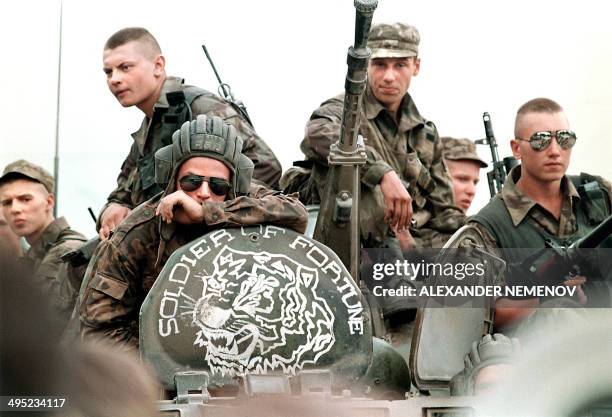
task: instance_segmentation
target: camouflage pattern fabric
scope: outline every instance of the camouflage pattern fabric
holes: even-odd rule
[[[139,130],[132,134],[134,142],[128,155],[122,165],[120,173],[117,179],[117,188],[109,195],[107,205],[101,210],[102,214],[109,203],[118,203],[131,209],[147,200],[142,188],[139,175],[137,162],[139,158],[153,154],[158,150],[153,144],[162,143],[159,137],[161,133],[161,116],[169,106],[166,97],[167,92],[180,91],[183,86],[183,79],[175,77],[167,77],[164,83],[160,97],[154,107],[154,113],[152,119],[144,118]],[[273,188],[277,187],[282,169],[280,164],[273,152],[268,146],[257,134],[247,121],[228,103],[212,93],[207,93],[196,98],[191,105],[193,119],[199,114],[205,114],[211,116],[218,116],[235,126],[239,135],[244,139],[243,153],[251,159],[255,165],[254,178]]]
[[[395,170],[412,197],[416,227],[410,228],[417,245],[424,247],[441,247],[452,234],[465,223],[466,217],[454,204],[452,183],[443,161],[441,144],[434,124],[424,119],[419,113],[413,101],[408,93],[403,97],[398,124],[393,117],[375,97],[368,85],[363,98],[359,132],[365,139],[367,162],[361,169],[362,194],[360,204],[360,217],[362,240],[365,245],[376,245],[386,239],[390,232],[388,227],[383,221],[385,204],[379,184],[386,171]],[[301,198],[306,204],[318,204],[324,189],[328,169],[327,160],[331,144],[338,140],[343,107],[343,94],[324,102],[312,115],[307,125],[305,137],[301,144],[301,149],[309,160],[314,163],[307,190]]]
[[[521,175],[521,166],[519,165],[511,170],[505,182],[500,195],[503,204],[507,208],[513,223],[516,226],[526,219],[532,222],[536,229],[557,237],[561,240],[565,240],[575,234],[578,230],[577,216],[574,209],[577,200],[581,198],[573,183],[565,175],[561,181],[561,190],[563,194],[563,200],[559,219],[554,218],[548,211],[525,195],[516,185]],[[458,239],[470,239],[474,234],[478,236],[478,240],[485,251],[497,257],[504,258],[500,244],[494,236],[482,225],[474,221],[468,221],[468,228],[464,229]],[[608,194],[612,196],[612,184],[601,177],[593,177],[608,190]],[[502,276],[502,284],[508,281]]]
[[[460,139],[449,137],[440,137],[443,147],[443,155],[445,160],[470,160],[479,163],[482,168],[486,168],[489,165],[479,157],[477,152],[475,143],[469,139],[465,138]]]
[[[21,159],[11,163],[6,166],[0,179],[0,185],[7,179],[15,175],[19,175],[27,177],[42,184],[50,194],[54,192],[54,185],[55,183],[52,175],[48,171],[41,167],[26,160]]]
[[[154,213],[161,197],[157,196],[136,208],[120,225],[110,239],[101,243],[93,261],[93,266],[87,273],[85,286],[78,303],[82,335],[89,337],[96,336],[108,339],[126,347],[138,348],[138,314],[141,305],[167,260],[175,250],[198,237],[215,229],[266,224],[288,227],[301,233],[305,230],[307,219],[306,209],[298,200],[297,195],[285,195],[258,185],[253,185],[248,195],[221,203],[203,202],[204,222],[199,225],[164,224]]]
[[[575,234],[577,230],[577,219],[574,209],[575,199],[581,198],[573,183],[565,175],[561,181],[561,190],[563,194],[563,199],[559,220],[555,219],[547,210],[532,200],[519,189],[516,184],[520,178],[521,172],[521,166],[516,166],[508,175],[501,192],[501,198],[510,215],[515,226],[527,218],[539,229],[561,239],[566,239]],[[497,249],[501,246],[485,227],[475,222],[469,222],[469,224],[479,231],[484,238],[485,250],[497,256],[501,254]],[[612,184],[601,177],[594,176],[598,182],[607,188],[608,194],[612,196]]]
[[[25,260],[32,265],[35,278],[41,285],[42,291],[47,294],[53,309],[59,313],[64,323],[68,320],[74,306],[74,301],[79,289],[74,286],[64,270],[66,266],[60,258],[63,254],[80,246],[87,240],[83,235],[71,229],[63,217],[55,220],[47,227],[38,241],[32,245],[24,256]]]
[[[418,48],[420,41],[420,35],[417,29],[413,26],[402,23],[395,23],[391,24],[383,23],[372,25],[368,40],[368,46],[372,51],[371,59],[380,58],[393,58],[414,57],[418,56]]]

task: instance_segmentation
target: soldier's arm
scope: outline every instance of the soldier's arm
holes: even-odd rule
[[[237,130],[239,135],[243,140],[243,146],[242,153],[249,157],[255,164],[253,178],[261,181],[271,188],[278,188],[278,183],[282,173],[282,168],[280,163],[271,149],[259,135],[255,131],[253,127],[230,105],[226,102],[216,97],[212,99],[208,95],[204,95],[197,98],[192,104],[192,113],[194,118],[199,114],[205,114],[209,116],[218,116],[222,118],[227,122],[232,124]]]
[[[434,186],[427,199],[431,204],[432,218],[428,225],[433,229],[442,232],[451,233],[459,229],[466,222],[467,218],[463,212],[456,206],[454,201],[452,181],[443,160],[442,145],[434,125],[430,124],[433,130],[434,152],[432,162],[429,170]]]
[[[121,251],[113,241],[105,241],[101,243],[93,262],[93,266],[86,279],[84,290],[79,298],[77,307],[81,324],[81,334],[86,338],[110,340],[114,344],[130,348],[138,348],[138,338],[137,329],[132,329],[131,324],[137,319],[138,309],[136,291],[137,274],[133,262],[127,255],[127,251]]]
[[[125,218],[134,207],[134,202],[132,198],[134,192],[133,187],[134,181],[138,168],[137,162],[138,156],[138,148],[134,142],[129,153],[121,165],[121,170],[117,179],[117,186],[109,195],[106,203],[100,212],[96,221],[96,231],[100,232],[101,227],[105,226],[105,231],[100,234],[103,239],[107,238],[110,231]],[[114,210],[105,214],[106,211],[109,207]]]
[[[330,146],[334,143],[339,140],[341,126],[343,107],[343,102],[341,98],[337,97],[324,102],[318,109],[314,111],[306,125],[305,136],[300,146],[302,151],[308,159],[320,164],[327,165],[327,159],[329,154]],[[366,153],[367,157],[366,164],[360,168],[361,179],[364,184],[373,187],[380,183],[383,175],[392,169],[375,150],[366,145]]]
[[[243,196],[220,203],[206,202],[202,204],[205,223],[210,226],[225,227],[233,227],[269,224],[290,228],[300,233],[305,231],[308,218],[308,214],[304,206],[299,202],[297,194],[285,195],[258,185],[252,185],[248,196]]]
[[[35,273],[36,278],[40,284],[43,292],[47,297],[52,308],[60,315],[62,319],[67,321],[74,306],[74,292],[64,264],[61,259],[61,255],[83,244],[84,240],[70,240],[61,243],[51,248],[42,260]]]

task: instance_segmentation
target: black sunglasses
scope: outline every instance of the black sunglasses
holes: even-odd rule
[[[211,192],[217,195],[222,196],[227,194],[231,188],[231,184],[226,180],[221,178],[204,176],[190,174],[183,177],[179,179],[179,183],[180,187],[183,191],[189,192],[197,190],[201,186],[204,181],[208,182]]]
[[[568,130],[558,130],[556,131],[546,131],[536,132],[527,140],[520,138],[515,138],[518,140],[529,142],[532,149],[536,151],[542,151],[548,148],[552,142],[553,137],[556,137],[557,142],[561,148],[566,150],[571,148],[575,145],[577,138],[575,132]]]

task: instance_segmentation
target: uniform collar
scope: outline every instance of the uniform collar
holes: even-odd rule
[[[400,110],[401,114],[400,121],[398,128],[401,131],[408,131],[419,125],[423,125],[426,121],[420,114],[414,102],[409,93],[406,92],[400,105]],[[367,84],[362,103],[367,120],[372,120],[378,117],[381,112],[387,112],[386,107],[376,99],[369,84]]]
[[[154,106],[153,115],[160,109],[168,109],[169,105],[167,99],[167,93],[170,92],[180,90],[180,89],[184,82],[183,78],[171,76],[167,76],[162,87],[160,94]],[[151,121],[146,117],[144,117],[139,129],[131,134],[132,137],[137,144],[142,155],[144,149],[147,130]]]
[[[521,174],[521,166],[519,165],[511,170],[505,182],[501,192],[501,196],[504,201],[509,213],[515,227],[522,222],[534,206],[539,205],[527,196],[518,188],[516,184],[520,178]],[[573,184],[566,175],[561,180],[561,188],[564,200],[569,199],[580,198],[579,194]]]
[[[167,76],[162,87],[161,91],[160,96],[154,106],[154,113],[156,108],[168,108],[169,106],[166,94],[169,92],[180,90],[181,87],[184,83],[184,79],[179,77]]]
[[[41,258],[58,239],[63,231],[69,228],[69,225],[64,217],[60,217],[49,224],[43,233],[40,239],[31,246],[27,253],[27,257],[32,259],[37,258]]]

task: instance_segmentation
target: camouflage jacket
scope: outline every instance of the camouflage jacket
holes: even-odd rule
[[[60,258],[64,254],[82,245],[87,240],[84,236],[70,228],[65,218],[61,217],[53,221],[45,230],[39,240],[32,245],[24,256],[25,260],[30,263],[33,268],[35,278],[41,284],[43,293],[48,294],[52,308],[60,314],[62,320],[67,321],[73,307],[74,296],[76,291],[71,282],[67,279],[63,269],[65,265]]]
[[[573,183],[565,175],[562,179],[561,188],[563,199],[559,219],[555,218],[551,213],[524,194],[516,185],[521,176],[521,167],[517,166],[510,172],[503,186],[500,196],[509,213],[515,227],[524,220],[531,220],[537,229],[563,240],[575,234],[577,229],[576,203],[581,197]],[[484,238],[485,250],[499,256],[500,245],[495,237],[482,225],[474,221],[469,221],[469,225],[473,226]],[[608,190],[608,195],[612,197],[612,185],[602,177],[593,177]]]
[[[132,209],[146,200],[138,168],[138,160],[150,156],[157,151],[161,142],[162,128],[162,118],[170,106],[167,99],[167,93],[181,91],[188,86],[183,86],[183,79],[174,77],[166,77],[159,99],[155,105],[152,119],[144,118],[141,125],[140,129],[132,134],[134,142],[128,155],[122,165],[120,173],[117,179],[117,188],[109,195],[107,205],[114,202]],[[244,141],[243,153],[254,162],[255,168],[253,177],[273,188],[277,187],[282,169],[280,164],[273,152],[268,146],[257,134],[249,123],[227,102],[212,93],[205,91],[191,103],[191,111],[193,119],[199,114],[204,114],[221,117],[226,121],[233,124]]]
[[[360,217],[363,241],[383,241],[388,233],[388,228],[382,220],[384,216],[384,201],[379,185],[383,175],[390,170],[395,170],[413,198],[414,217],[418,225],[410,231],[419,246],[441,246],[450,235],[465,223],[466,217],[454,204],[452,183],[443,161],[441,144],[434,124],[424,119],[419,113],[410,95],[406,93],[401,104],[399,124],[380,102],[376,99],[368,85],[363,97],[359,133],[365,138],[367,162],[361,169],[362,192]],[[306,199],[308,203],[318,204],[324,189],[330,145],[339,139],[343,106],[343,94],[324,102],[312,115],[306,127],[306,135],[301,144],[301,149],[309,160],[314,162]]]
[[[291,228],[301,233],[305,230],[307,219],[306,209],[298,200],[297,195],[284,195],[257,185],[252,185],[249,195],[219,203],[203,202],[204,222],[200,225],[184,225],[163,223],[155,214],[161,196],[159,195],[137,207],[120,225],[110,239],[101,243],[85,279],[87,280],[78,302],[82,334],[87,337],[96,335],[130,347],[138,347],[138,317],[140,306],[169,257],[175,250],[202,235],[215,229],[263,224],[272,224]]]
[[[581,197],[573,183],[565,175],[561,181],[561,188],[563,199],[559,219],[555,218],[550,212],[524,194],[517,186],[521,173],[520,164],[511,171],[506,180],[499,196],[510,217],[515,228],[524,221],[530,221],[537,231],[543,235],[547,234],[556,237],[561,241],[565,240],[578,233],[577,208]],[[501,249],[505,249],[488,229],[477,221],[478,214],[468,221],[468,227],[462,229],[462,231],[456,238],[457,245],[462,246],[462,242],[474,242],[487,252],[506,261],[517,251],[509,251],[505,254]],[[592,176],[597,182],[607,189],[608,195],[612,197],[612,184],[600,177]],[[505,276],[501,276],[501,282],[505,284],[507,280]],[[523,253],[521,248],[517,248]]]

